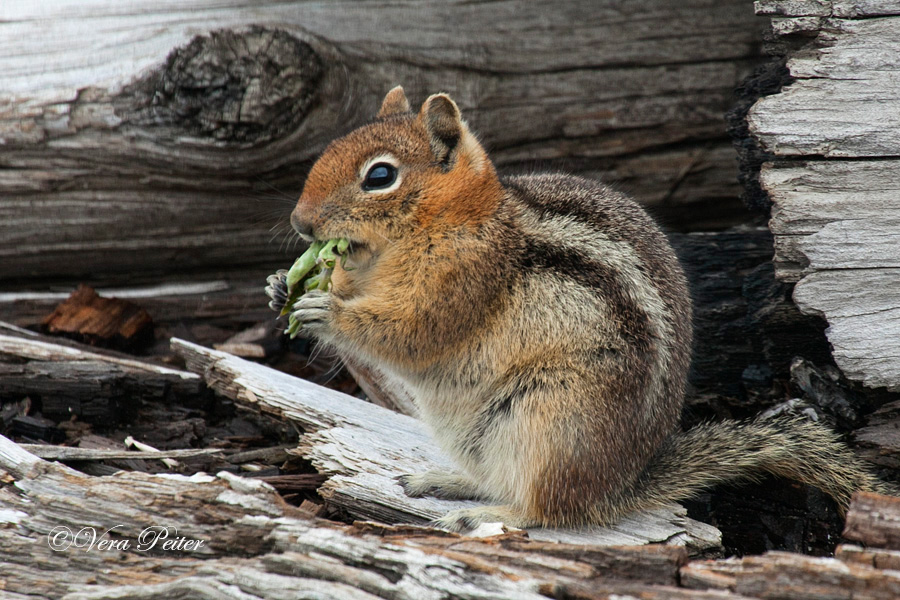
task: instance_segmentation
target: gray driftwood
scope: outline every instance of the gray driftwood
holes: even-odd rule
[[[218,449],[189,449],[146,452],[84,448],[36,444],[19,444],[22,448],[40,458],[47,460],[66,462],[75,461],[100,461],[114,459],[149,459],[154,460],[163,459],[188,458],[213,454],[221,454],[222,450]]]
[[[319,492],[331,504],[360,519],[372,519],[387,523],[426,523],[450,510],[475,505],[470,501],[450,501],[431,498],[411,498],[405,495],[394,477],[435,468],[451,469],[452,465],[435,445],[423,424],[415,419],[224,353],[174,339],[172,348],[186,360],[188,369],[202,375],[213,389],[245,405],[295,423],[306,432],[301,438],[299,453],[312,462],[319,472],[330,476]],[[687,518],[683,507],[673,507],[631,516],[613,527],[581,530],[537,529],[528,531],[533,539],[594,544],[638,544],[657,542],[688,546],[698,553],[713,550],[720,544],[720,534],[715,528]]]
[[[580,548],[514,539],[486,542],[450,536],[437,537],[434,531],[397,530],[373,526],[347,527],[319,521],[284,503],[269,485],[225,474],[187,477],[127,473],[93,478],[58,464],[46,463],[0,436],[0,463],[6,484],[0,491],[0,570],[5,598],[88,599],[186,597],[202,599],[246,599],[321,598],[347,599],[498,598],[542,599],[541,590],[608,576],[607,588],[675,586],[678,568],[686,561],[684,548]],[[170,540],[178,536],[204,542],[182,551],[140,546],[142,531],[170,527]],[[83,532],[78,545],[60,531]]]
[[[91,275],[144,277],[194,268],[284,263],[283,240],[290,203],[298,196],[309,163],[335,135],[372,117],[384,92],[401,83],[416,102],[439,90],[451,92],[502,167],[532,169],[539,163],[614,180],[682,226],[740,221],[732,152],[722,132],[721,115],[730,102],[733,88],[749,70],[758,53],[758,28],[745,1],[638,0],[606,6],[591,1],[429,2],[422,3],[217,0],[164,1],[46,0],[39,2],[3,2],[0,18],[0,281]],[[705,208],[685,214],[673,209],[687,203]]]
[[[869,386],[900,390],[900,168],[900,86],[900,15],[895,1],[877,0],[862,2],[762,0],[756,4],[759,13],[773,15],[773,30],[792,80],[779,93],[761,98],[748,113],[750,131],[771,160],[761,168],[760,183],[772,201],[771,229],[775,235],[775,261],[778,277],[796,283],[794,299],[805,313],[825,316],[829,324],[828,335],[836,362],[847,376]]]
[[[4,599],[47,598],[73,600],[177,598],[253,600],[310,599],[354,600],[489,599],[513,598],[527,600],[551,597],[584,600],[639,598],[647,600],[740,600],[744,599],[831,600],[838,598],[894,599],[900,591],[900,553],[888,549],[841,546],[833,559],[779,553],[737,560],[689,562],[686,548],[660,545],[621,547],[588,546],[530,540],[514,534],[482,539],[467,538],[427,529],[360,522],[350,526],[319,520],[283,502],[268,484],[227,474],[186,476],[127,473],[93,478],[57,463],[45,462],[0,436],[0,524],[0,570]],[[165,550],[160,539],[151,551],[145,531],[168,528],[169,541],[176,537],[203,542]],[[64,532],[82,532],[78,544]]]

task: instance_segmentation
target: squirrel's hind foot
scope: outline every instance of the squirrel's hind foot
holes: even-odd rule
[[[460,473],[433,470],[422,473],[402,475],[396,478],[406,494],[411,497],[431,496],[443,499],[475,499],[484,498],[484,496],[470,479]]]
[[[500,523],[509,528],[523,529],[542,526],[540,522],[514,507],[509,505],[497,505],[455,510],[432,522],[433,526],[455,532],[471,531],[486,523]]]

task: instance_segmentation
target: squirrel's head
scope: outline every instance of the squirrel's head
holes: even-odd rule
[[[374,121],[331,143],[311,169],[302,194],[291,216],[292,225],[306,239],[349,238],[353,247],[375,253],[410,232],[425,231],[438,234],[443,230],[477,225],[493,215],[502,191],[494,169],[484,150],[465,124],[454,101],[446,94],[431,95],[423,104],[418,114],[413,113],[402,88],[397,86],[387,94]]]

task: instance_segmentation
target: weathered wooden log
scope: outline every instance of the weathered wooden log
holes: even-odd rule
[[[350,526],[316,519],[283,502],[268,484],[227,474],[186,476],[126,473],[92,478],[62,465],[44,462],[0,436],[0,467],[8,484],[0,488],[0,572],[6,597],[89,599],[181,597],[203,598],[308,598],[417,600],[423,597],[477,599],[500,598],[534,599],[550,597],[588,600],[633,597],[664,600],[742,600],[751,599],[824,600],[838,598],[894,599],[900,588],[896,557],[884,551],[842,547],[836,559],[812,558],[783,553],[725,561],[688,561],[687,549],[675,546],[601,547],[537,541],[510,534],[484,539],[467,538],[430,529],[360,522]]]
[[[841,598],[893,599],[900,590],[897,551],[840,547],[836,559],[811,558],[783,553],[725,561],[687,563],[687,548],[676,546],[601,547],[530,540],[511,534],[479,540],[422,528],[365,523],[348,526],[315,519],[282,501],[266,484],[228,474],[186,476],[127,473],[93,478],[58,464],[46,463],[0,436],[0,467],[6,483],[0,490],[0,574],[8,597],[90,599],[178,597],[207,598],[254,598],[417,599],[422,597],[483,598],[575,598],[585,600],[637,597],[650,599],[721,600],[761,599],[818,600]],[[298,407],[265,393],[250,376],[239,381],[225,376],[237,359],[212,351],[190,348],[215,359],[208,376],[234,394],[257,394],[277,401],[277,409],[286,414]],[[315,436],[339,429],[361,428],[348,412],[308,412],[302,417],[307,426],[332,424],[331,430],[320,429]],[[859,494],[850,510],[883,514],[894,512],[896,500]],[[393,413],[364,403],[369,416]]]
[[[762,0],[756,4],[758,13],[772,15],[773,48],[785,56],[789,85],[780,92],[760,98],[746,116],[750,132],[771,160],[763,166],[758,180],[773,203],[770,227],[775,235],[775,273],[785,281],[797,282],[793,297],[803,312],[827,318],[834,359],[848,377],[874,388],[900,391],[900,251],[900,182],[896,157],[900,154],[900,89],[896,79],[900,69],[900,18],[894,1],[870,0],[866,2]]]
[[[751,597],[785,600],[828,600],[836,598],[865,598],[873,600],[892,600],[900,596],[900,573],[856,564],[851,564],[835,559],[809,557],[796,554],[774,552],[760,557],[748,557],[742,560],[742,571],[737,575],[735,589],[737,593]]]
[[[298,452],[330,479],[318,491],[326,501],[359,519],[373,519],[387,523],[426,523],[453,509],[474,506],[474,502],[407,497],[395,479],[399,475],[436,468],[453,469],[452,465],[436,446],[422,423],[412,418],[218,351],[208,349],[179,340],[173,340],[173,349],[184,358],[190,370],[201,375],[214,390],[244,405],[296,424],[305,431]],[[659,542],[688,546],[698,553],[714,550],[720,542],[716,528],[686,518],[683,508],[676,507],[632,515],[611,528],[563,529],[536,529],[528,531],[533,539],[594,544],[636,544]]]
[[[0,542],[0,572],[6,593],[41,598],[141,598],[189,596],[193,598],[384,598],[416,600],[423,597],[458,598],[543,598],[542,591],[556,590],[560,598],[583,582],[610,595],[630,590],[654,597],[714,598],[676,589],[678,570],[688,559],[685,548],[669,546],[625,547],[616,548],[548,543],[511,536],[479,540],[431,530],[360,523],[353,527],[317,520],[284,503],[267,484],[230,475],[182,477],[127,473],[106,477],[89,477],[58,464],[45,463],[0,436],[0,467],[15,485],[0,487]],[[108,569],[112,556],[120,568]]]
[[[537,4],[524,0],[501,3],[428,3],[415,6],[376,1],[357,5],[233,0],[224,11],[217,0],[173,2],[91,0],[74,5],[63,0],[4,3],[0,14],[0,229],[0,280],[40,280],[94,276],[143,278],[187,270],[284,263],[283,230],[289,205],[298,196],[309,162],[336,134],[372,118],[385,91],[401,83],[416,102],[437,91],[450,91],[503,169],[533,169],[537,163],[615,180],[680,228],[741,221],[732,155],[720,123],[734,88],[758,56],[758,33],[752,13],[742,0],[720,2],[643,0],[605,7],[586,0]],[[703,210],[678,211],[686,203]]]
[[[173,400],[187,397],[196,398],[202,389],[202,380],[195,374],[138,360],[86,350],[76,344],[62,345],[38,336],[24,337],[20,334],[12,335],[0,334],[0,401],[18,400],[27,396],[40,403],[43,416],[68,419],[74,416],[84,420],[111,423],[133,416],[142,400]]]

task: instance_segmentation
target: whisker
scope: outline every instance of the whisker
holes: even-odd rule
[[[325,373],[326,378],[323,382],[323,384],[331,383],[340,373],[344,366],[344,362],[340,355],[335,351],[332,356],[328,357],[333,361],[330,367]]]
[[[265,180],[258,175],[256,177],[257,181],[267,186],[279,196],[276,197],[283,199],[291,200],[292,202],[296,202],[296,197],[292,197],[282,190],[278,188],[273,184]]]
[[[282,222],[277,224],[270,229],[270,231],[272,234],[269,240],[269,244],[273,243],[276,239],[281,238],[279,245],[279,251],[285,243],[285,241],[290,233],[289,229],[284,226],[286,225]]]
[[[377,234],[390,244],[393,245],[396,243],[396,242],[392,240],[383,234],[379,232],[376,231]]]
[[[281,244],[279,246],[279,251],[293,251],[296,247],[296,238],[300,237],[294,234],[297,233],[291,228],[287,228],[284,233]]]
[[[306,365],[308,368],[313,362],[317,361],[322,352],[324,348],[324,344],[318,343],[312,344],[312,349],[308,358]]]

